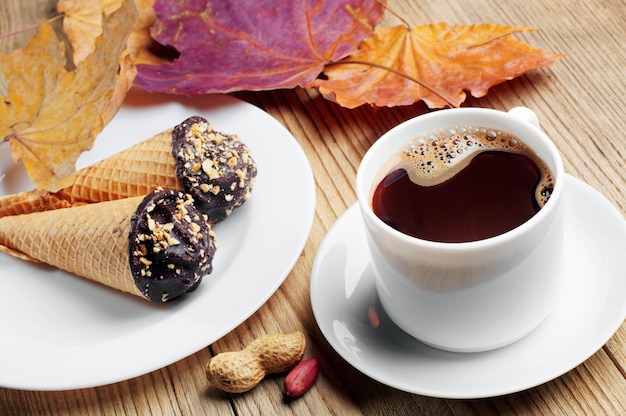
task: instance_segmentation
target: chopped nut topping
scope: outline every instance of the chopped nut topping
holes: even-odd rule
[[[213,169],[213,161],[210,159],[206,159],[201,162],[202,169],[207,176],[210,175],[210,174]]]
[[[173,237],[170,236],[166,237],[166,238],[170,246],[175,246],[181,244],[180,241]]]

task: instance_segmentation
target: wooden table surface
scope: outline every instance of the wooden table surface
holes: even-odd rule
[[[454,400],[427,397],[403,392],[374,381],[353,368],[336,353],[323,336],[313,316],[309,296],[310,273],[318,246],[335,221],[355,200],[354,181],[360,159],[379,136],[402,121],[428,111],[422,103],[403,107],[377,109],[368,107],[347,110],[325,100],[314,90],[295,89],[265,92],[242,92],[234,95],[263,109],[286,127],[304,148],[314,173],[317,196],[314,221],[308,241],[295,267],[275,294],[253,315],[233,331],[211,345],[180,361],[148,374],[115,384],[79,390],[43,392],[0,388],[0,415],[71,414],[75,415],[218,414],[376,414],[483,415],[510,414],[537,415],[626,414],[626,328],[624,324],[606,344],[582,364],[552,381],[522,392],[488,399]],[[626,214],[626,101],[626,1],[622,0],[507,0],[470,0],[410,1],[393,0],[390,6],[414,25],[441,21],[467,24],[488,22],[536,27],[538,31],[517,36],[533,45],[567,55],[550,68],[535,70],[521,77],[492,88],[487,96],[479,99],[470,98],[464,105],[506,110],[516,106],[528,106],[539,114],[542,127],[554,140],[563,154],[566,172],[593,186],[608,198],[622,214]],[[231,395],[215,390],[205,381],[204,366],[211,355],[224,351],[240,349],[256,337],[272,332],[289,332],[303,330],[307,340],[307,355],[320,358],[320,374],[316,384],[305,396],[293,401],[285,401],[282,396],[282,376],[270,377],[249,393]],[[20,0],[4,0],[0,6],[0,34],[22,27],[34,18],[20,11]]]

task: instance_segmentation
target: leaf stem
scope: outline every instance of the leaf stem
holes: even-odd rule
[[[387,2],[382,0],[378,0],[378,1],[382,6],[382,7],[399,20],[408,28],[410,28],[410,23],[405,19],[397,12],[390,7],[387,3]]]
[[[400,76],[413,82],[426,89],[435,95],[442,100],[449,106],[453,108],[459,107],[450,101],[443,95],[435,90],[436,89],[413,77],[404,73],[393,68],[389,67],[379,64],[371,62],[355,60],[341,60],[343,61],[330,62],[325,65],[328,66],[332,66],[342,64],[353,64],[369,66],[386,71],[390,72],[396,75]]]
[[[35,25],[28,26],[24,28],[11,32],[0,34],[0,39],[3,39],[36,29],[39,25],[40,24],[33,24]],[[51,23],[63,17],[64,15],[65,14],[61,13],[46,20],[47,23]]]

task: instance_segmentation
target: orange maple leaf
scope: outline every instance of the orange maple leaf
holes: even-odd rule
[[[562,56],[534,48],[512,37],[514,33],[535,30],[531,28],[491,24],[465,25],[448,25],[443,22],[428,25],[410,27],[402,26],[388,27],[378,26],[372,35],[364,40],[356,53],[342,60],[327,66],[324,71],[325,79],[319,78],[315,84],[326,99],[332,100],[347,108],[354,108],[366,103],[382,106],[408,105],[422,99],[431,109],[459,105],[467,98],[464,91],[468,91],[475,97],[485,96],[490,87],[503,81],[512,79],[534,68],[550,65]]]
[[[125,1],[117,11],[105,17],[103,23],[103,33],[96,38],[94,51],[87,55],[75,70],[67,70],[64,44],[58,40],[52,27],[46,21],[40,25],[38,33],[22,49],[18,49],[9,54],[0,54],[0,66],[7,81],[7,94],[0,102],[0,141],[9,141],[12,158],[23,162],[32,181],[39,187],[54,191],[70,183],[75,169],[75,163],[81,153],[91,148],[96,136],[117,112],[127,91],[132,84],[136,71],[126,51],[126,40],[131,32],[136,14],[136,10],[132,1]]]

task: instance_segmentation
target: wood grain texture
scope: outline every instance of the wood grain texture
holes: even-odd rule
[[[396,108],[361,108],[346,110],[324,99],[314,90],[295,89],[266,92],[241,92],[234,95],[261,108],[274,117],[292,133],[305,151],[314,172],[317,196],[314,223],[302,255],[282,286],[259,311],[226,336],[196,354],[155,372],[123,382],[91,389],[55,392],[22,391],[0,388],[0,415],[161,415],[256,415],[308,414],[375,415],[503,415],[626,415],[626,324],[622,326],[606,345],[579,366],[550,382],[523,392],[489,399],[469,400],[445,400],[404,393],[369,379],[340,358],[325,340],[314,319],[309,299],[309,276],[317,248],[333,223],[355,201],[354,182],[360,160],[371,144],[386,131],[403,121],[428,111],[422,103]],[[540,69],[494,87],[482,98],[469,97],[464,106],[489,107],[504,110],[520,105],[529,107],[539,114],[542,127],[562,152],[567,172],[583,180],[603,193],[622,213],[626,215],[626,114],[624,94],[626,90],[626,0],[590,0],[583,2],[572,0],[471,0],[411,1],[389,0],[390,6],[413,25],[440,21],[469,24],[490,22],[535,27],[538,31],[517,35],[532,45],[567,55],[550,68]],[[207,385],[204,376],[204,365],[211,354],[242,348],[255,338],[270,332],[289,332],[303,330],[308,344],[306,355],[320,358],[320,376],[312,390],[298,400],[286,401],[282,394],[283,375],[271,376],[251,392],[230,396]],[[33,17],[20,11],[21,0],[4,0],[0,5],[0,33],[31,23]],[[388,14],[385,24],[397,24],[399,20]]]

